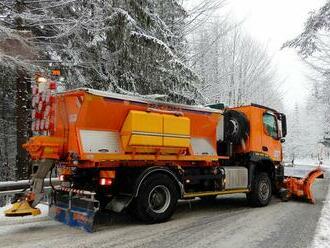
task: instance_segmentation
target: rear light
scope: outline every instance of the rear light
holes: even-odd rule
[[[56,76],[60,76],[61,74],[61,70],[59,69],[53,69],[51,72],[52,75]]]
[[[108,186],[112,185],[113,182],[111,178],[100,178],[99,180],[99,184],[103,186]]]
[[[48,80],[44,77],[40,76],[35,80],[39,83],[46,83],[47,81]]]
[[[102,178],[109,178],[114,179],[116,175],[116,171],[112,170],[101,170],[99,175],[101,179]]]
[[[64,180],[65,182],[65,174],[64,176],[63,174],[59,176],[59,181],[63,182]]]

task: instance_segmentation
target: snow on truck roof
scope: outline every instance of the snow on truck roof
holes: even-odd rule
[[[75,92],[79,91],[83,91],[93,95],[100,96],[108,98],[124,100],[147,104],[156,104],[170,106],[183,109],[197,111],[205,112],[218,113],[223,113],[223,111],[221,110],[208,107],[200,105],[189,105],[173,103],[166,102],[157,100],[151,99],[147,97],[143,97],[142,95],[138,96],[134,96],[115,93],[98,90],[87,88],[77,88],[77,89],[65,91],[60,93],[58,93],[58,95]]]

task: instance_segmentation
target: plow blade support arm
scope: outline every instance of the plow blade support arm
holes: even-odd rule
[[[36,208],[37,204],[41,201],[44,196],[44,181],[46,177],[51,169],[53,165],[53,160],[46,159],[48,160],[44,160],[38,161],[37,168],[36,172],[32,175],[31,186],[30,190],[25,193],[23,197],[19,196],[17,200],[9,209],[5,211],[5,216],[18,216],[33,215],[37,215],[41,213],[39,209]]]

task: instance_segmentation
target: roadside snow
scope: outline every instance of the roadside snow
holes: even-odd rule
[[[320,164],[320,162],[316,159],[306,158],[304,159],[295,159],[294,164],[297,165],[311,165],[316,166]],[[326,167],[330,167],[330,160],[326,159],[325,159],[323,160],[322,161],[322,166]]]
[[[328,189],[328,192],[327,197],[322,210],[320,220],[319,218],[318,224],[314,238],[312,245],[313,248],[330,248],[330,189]]]

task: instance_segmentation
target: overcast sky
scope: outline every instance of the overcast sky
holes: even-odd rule
[[[227,6],[235,16],[236,21],[244,20],[243,25],[244,29],[252,36],[268,47],[270,54],[273,54],[281,76],[286,79],[283,86],[284,96],[284,101],[285,105],[291,108],[297,103],[303,103],[309,90],[310,84],[306,76],[310,73],[309,69],[300,59],[296,54],[295,49],[289,49],[279,50],[283,43],[295,37],[303,30],[304,24],[308,16],[310,11],[319,9],[326,1],[324,0],[227,0]]]

